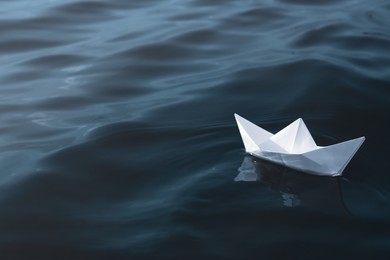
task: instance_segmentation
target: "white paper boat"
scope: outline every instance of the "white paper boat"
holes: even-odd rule
[[[254,156],[297,170],[313,174],[327,176],[340,176],[347,165],[364,141],[366,137],[362,137],[325,147],[317,146],[301,117],[277,133],[273,134],[252,123],[236,114],[235,115],[236,120],[245,148],[246,152]]]

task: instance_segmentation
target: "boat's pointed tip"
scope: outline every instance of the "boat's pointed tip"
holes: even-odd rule
[[[296,124],[294,125],[298,124],[298,125],[305,122],[303,120],[302,118],[298,118],[291,123],[292,124]]]
[[[366,138],[365,136],[362,136],[356,139],[360,140],[360,145],[361,145],[365,142]]]
[[[241,116],[236,113],[234,113],[234,116],[237,121],[241,120],[242,119],[243,119]]]
[[[354,139],[348,140],[351,141],[360,141],[362,144],[366,139],[366,137],[364,136],[359,137]]]

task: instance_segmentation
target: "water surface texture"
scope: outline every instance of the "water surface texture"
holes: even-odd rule
[[[124,1],[120,0],[92,1],[70,0],[2,0],[0,11],[0,259],[9,259],[350,259],[389,259],[390,255],[390,112],[390,5],[388,0],[346,0],[336,1],[314,0],[141,0]],[[270,164],[246,155],[232,113],[237,113],[275,133],[299,117],[303,118],[319,145],[328,145],[362,136],[368,138],[339,179],[307,175]]]

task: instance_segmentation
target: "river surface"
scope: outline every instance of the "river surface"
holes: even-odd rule
[[[390,259],[390,4],[388,0],[241,0],[131,0],[82,1],[74,0],[2,0],[0,7],[0,259],[335,259]],[[363,136],[366,141],[345,170],[342,177],[332,178],[312,176],[267,163],[246,155],[234,118],[235,112],[274,133],[298,118],[303,118],[318,145],[328,145]]]

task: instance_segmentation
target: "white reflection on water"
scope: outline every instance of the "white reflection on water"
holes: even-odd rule
[[[303,173],[249,156],[245,156],[242,163],[238,169],[238,174],[233,181],[260,182],[268,184],[272,190],[278,191],[281,195],[283,205],[287,207],[295,207],[299,206],[316,210],[332,214],[350,215],[349,211],[345,207],[340,188],[339,178],[335,177],[328,177],[316,176]]]
[[[283,205],[287,207],[294,207],[300,205],[300,200],[298,196],[297,195],[281,192],[282,194],[283,201]]]
[[[234,180],[235,181],[257,181],[258,177],[255,166],[253,162],[251,157],[247,156],[245,156],[243,161],[241,165],[238,169],[239,173]]]

